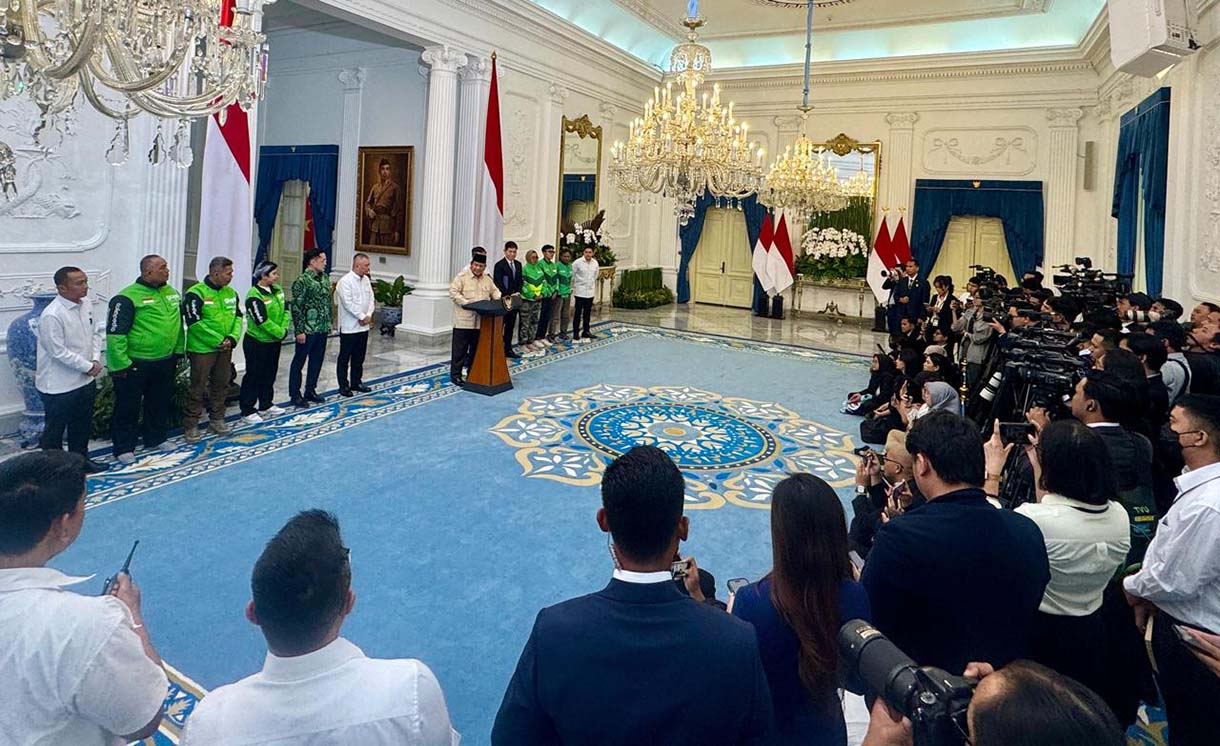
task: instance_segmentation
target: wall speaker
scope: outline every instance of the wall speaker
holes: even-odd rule
[[[1084,146],[1084,168],[1083,187],[1085,191],[1094,191],[1096,187],[1097,172],[1096,141],[1085,141]]]

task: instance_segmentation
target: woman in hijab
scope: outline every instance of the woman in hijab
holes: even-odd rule
[[[924,405],[917,415],[913,415],[912,419],[925,415],[934,411],[947,411],[956,414],[961,414],[961,402],[958,392],[949,384],[942,381],[932,381],[924,384]]]
[[[862,416],[866,415],[889,401],[894,389],[895,381],[898,375],[894,361],[887,354],[875,353],[872,360],[869,383],[864,390],[850,393],[841,410],[844,413]]]

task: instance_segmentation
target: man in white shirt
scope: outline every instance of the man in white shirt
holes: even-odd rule
[[[590,340],[597,338],[590,331],[591,313],[595,287],[600,268],[598,262],[593,257],[594,252],[592,247],[585,247],[582,258],[575,261],[572,266],[572,293],[575,299],[575,315],[573,321],[573,340],[585,339]]]
[[[1220,700],[1220,679],[1213,675],[1182,640],[1178,628],[1220,632],[1220,397],[1192,394],[1181,398],[1170,414],[1170,427],[1181,447],[1186,469],[1175,481],[1180,492],[1158,527],[1139,571],[1123,580],[1128,602],[1134,607],[1137,626],[1144,630],[1153,614],[1152,647],[1159,682],[1175,746],[1202,746],[1220,743],[1220,720],[1213,711]]]
[[[70,577],[45,565],[70,546],[79,534],[84,520],[85,474],[80,456],[60,451],[41,451],[21,455],[0,464],[0,672],[0,743],[27,746],[113,746],[150,737],[158,729],[169,684],[143,622],[139,590],[127,574],[119,574],[108,596],[74,594],[69,588],[94,579]]]
[[[58,269],[52,277],[59,295],[40,314],[35,384],[42,399],[46,416],[44,430],[38,445],[43,450],[62,450],[65,429],[68,437],[68,450],[85,456],[87,473],[106,471],[106,466],[88,459],[88,447],[96,389],[96,379],[103,369],[101,364],[102,330],[94,324],[91,301],[88,297],[88,276],[78,268],[69,266]]]
[[[253,600],[246,607],[246,617],[261,628],[269,649],[262,672],[212,691],[196,707],[188,721],[183,746],[328,746],[339,744],[414,746],[456,746],[461,739],[451,726],[444,697],[436,678],[424,663],[413,659],[371,659],[339,633],[354,604],[348,548],[343,544],[337,520],[328,512],[312,510],[297,514],[270,541],[256,563],[252,575]]]
[[[354,392],[369,393],[372,389],[364,385],[362,378],[371,321],[374,308],[374,296],[369,278],[370,260],[366,254],[357,253],[353,259],[352,270],[338,281],[336,289],[340,334],[340,349],[338,354],[337,373],[340,394],[345,397],[353,396]]]

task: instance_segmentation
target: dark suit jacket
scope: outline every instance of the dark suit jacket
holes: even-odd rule
[[[905,275],[895,281],[889,278],[882,287],[893,287],[894,308],[898,311],[898,318],[920,319],[926,316],[926,307],[930,298],[930,286],[927,281],[917,276],[914,280]],[[908,297],[908,303],[901,303],[899,298]]]
[[[1032,627],[1051,572],[1042,533],[1033,521],[1012,511],[993,508],[980,489],[969,489],[950,493],[908,511],[878,528],[861,579],[869,595],[875,626],[920,665],[933,665],[959,676],[969,661],[989,662],[998,667],[1029,655]]]
[[[492,733],[492,746],[605,745],[707,746],[769,743],[773,725],[772,704],[753,626],[681,594],[673,583],[635,584],[612,580],[604,590],[543,609],[538,615],[499,710]]]
[[[513,261],[513,273],[510,279],[510,265],[507,258],[502,258],[493,266],[493,282],[504,296],[520,293],[522,286],[522,264],[518,261]]]

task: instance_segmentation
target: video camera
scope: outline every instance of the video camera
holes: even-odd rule
[[[843,625],[838,634],[840,652],[847,671],[859,677],[869,689],[911,722],[914,746],[966,746],[968,732],[967,713],[975,685],[974,681],[931,667],[920,667],[873,626],[858,618]]]
[[[1060,265],[1054,268],[1061,271],[1052,276],[1052,283],[1060,289],[1060,293],[1075,300],[1083,311],[1087,312],[1104,307],[1113,307],[1118,296],[1130,293],[1133,274],[1106,273],[1093,268],[1090,257],[1076,257],[1073,265]]]
[[[983,425],[996,417],[1004,421],[1023,421],[1029,408],[1035,406],[1046,408],[1053,418],[1067,415],[1067,405],[1081,374],[1090,366],[1076,351],[1081,338],[1074,334],[1035,324],[1014,328],[1001,337],[991,361],[986,382],[970,406],[970,418]]]

